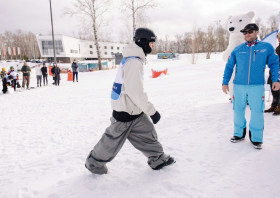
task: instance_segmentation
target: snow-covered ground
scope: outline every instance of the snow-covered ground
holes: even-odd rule
[[[163,118],[155,126],[161,143],[166,153],[172,155],[177,160],[176,164],[158,171],[154,171],[147,165],[145,156],[138,151],[127,141],[122,149],[114,160],[108,164],[109,171],[107,175],[94,175],[85,169],[84,165],[86,157],[110,123],[109,119],[111,115],[110,100],[111,89],[117,70],[113,70],[87,73],[79,73],[79,83],[66,82],[67,74],[62,74],[61,86],[55,87],[49,81],[49,86],[8,95],[0,95],[0,198],[24,197],[53,198],[128,198],[171,197],[214,198],[257,197],[275,198],[280,196],[280,142],[280,117],[275,117],[270,114],[265,114],[264,146],[262,150],[257,150],[253,148],[248,138],[242,142],[234,144],[230,142],[233,132],[233,112],[229,97],[221,91],[222,78],[225,63],[222,61],[221,54],[213,55],[210,60],[206,60],[204,55],[195,66],[190,63],[188,55],[184,55],[181,60],[172,61],[156,60],[156,56],[149,56],[144,75],[145,81],[145,89],[148,93],[149,99],[160,113]],[[151,68],[168,67],[168,75],[153,79],[151,77]],[[248,121],[250,118],[250,111],[247,107],[246,115]],[[36,85],[34,76],[30,84]],[[271,104],[266,100],[266,109]]]

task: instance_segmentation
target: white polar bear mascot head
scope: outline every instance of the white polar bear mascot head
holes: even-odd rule
[[[227,61],[228,58],[233,49],[237,46],[245,42],[243,34],[239,31],[242,30],[247,24],[251,23],[255,23],[255,15],[256,15],[255,11],[249,11],[251,12],[244,13],[240,13],[229,16],[228,21],[228,30],[230,34],[229,43],[228,47],[224,53],[223,54],[223,60],[226,61]]]

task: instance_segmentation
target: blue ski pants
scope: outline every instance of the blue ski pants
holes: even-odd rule
[[[251,118],[249,126],[249,130],[251,131],[251,142],[263,142],[264,117],[264,110],[265,106],[264,102],[265,98],[265,90],[264,85],[242,85],[234,84],[233,93],[233,99],[234,121],[234,136],[241,137],[243,136],[243,131],[246,126],[245,111],[247,104],[247,97],[248,99],[249,106],[251,110]]]

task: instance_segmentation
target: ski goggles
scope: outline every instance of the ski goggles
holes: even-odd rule
[[[248,34],[246,33],[252,34],[254,30],[247,30],[249,31],[244,31],[242,32],[244,36],[245,35]]]

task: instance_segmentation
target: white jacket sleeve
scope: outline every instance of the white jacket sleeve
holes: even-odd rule
[[[135,59],[130,59],[132,60],[128,60],[123,69],[123,81],[124,81],[123,85],[125,89],[125,94],[129,95],[128,96],[134,103],[136,105],[146,114],[150,116],[154,115],[156,113],[156,109],[154,108],[153,104],[148,101],[148,97],[146,92],[144,91],[143,84],[143,66],[141,62],[139,60]]]

